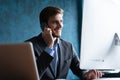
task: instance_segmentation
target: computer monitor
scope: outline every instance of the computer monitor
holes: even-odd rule
[[[80,56],[80,68],[83,69],[99,69],[114,70],[120,70],[120,35],[120,5],[116,2],[115,1],[117,0],[83,0],[83,8],[82,25],[81,41]],[[120,4],[120,1],[118,1],[119,2]]]
[[[18,43],[4,44],[0,44],[0,80],[39,80],[38,72],[37,69],[36,62],[33,49],[32,44],[33,43],[24,42],[26,43]]]

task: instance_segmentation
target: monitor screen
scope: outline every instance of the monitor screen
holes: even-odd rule
[[[120,36],[120,0],[84,0],[83,3],[83,8],[82,25],[81,41],[80,58],[80,68],[83,69],[120,69],[120,38],[119,40]]]

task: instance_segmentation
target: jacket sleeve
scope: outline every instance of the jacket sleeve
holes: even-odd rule
[[[40,79],[41,79],[46,70],[49,66],[53,58],[53,57],[46,52],[45,49],[46,46],[44,40],[42,38],[42,34],[41,34],[37,36],[27,40],[24,42],[32,42],[34,50],[36,61],[39,75]]]
[[[40,79],[42,78],[43,74],[44,74],[46,69],[47,69],[47,66],[48,68],[50,64],[53,58],[53,57],[46,52],[42,47],[42,46],[40,46],[37,40],[35,39],[30,39],[32,40],[28,40],[24,42],[32,42],[34,50],[34,52],[36,60],[38,71]],[[44,45],[42,43],[41,43],[41,45]]]
[[[44,51],[43,51],[40,56],[37,57],[36,60],[39,73],[40,78],[41,78],[47,68],[50,64],[51,60],[52,62],[53,57],[49,55],[49,54]]]
[[[83,70],[80,69],[80,61],[77,55],[76,54],[76,53],[73,47],[72,48],[72,52],[73,54],[71,63],[70,67],[73,73],[77,76],[82,80],[84,80],[83,77]]]

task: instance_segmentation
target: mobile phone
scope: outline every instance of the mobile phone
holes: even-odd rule
[[[46,23],[42,23],[42,28],[44,31],[45,26],[47,28],[49,28],[48,24]],[[52,35],[53,37],[57,37],[53,34]]]
[[[47,23],[43,23],[41,24],[43,31],[45,27],[48,27]]]

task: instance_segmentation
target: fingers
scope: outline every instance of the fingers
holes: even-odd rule
[[[54,44],[55,38],[53,38],[52,34],[52,30],[50,28],[46,28],[45,26],[43,33],[42,32],[42,36],[45,42],[49,48],[52,48]]]
[[[85,80],[92,80],[97,79],[103,76],[104,75],[101,71],[95,70],[91,70],[87,72],[84,77],[87,79]]]
[[[105,74],[100,71],[96,70],[95,71],[94,69],[96,78],[100,78],[101,77]]]
[[[43,33],[43,37],[51,37],[52,33],[51,29],[50,28],[46,28],[45,26]]]
[[[47,34],[52,34],[52,30],[50,28],[46,28],[45,26],[44,33]]]
[[[87,72],[84,77],[85,77],[86,80],[91,80],[96,78],[94,76],[95,72],[96,71],[91,70]]]
[[[99,78],[103,76],[105,74],[100,71],[96,70],[97,74],[97,78]]]

